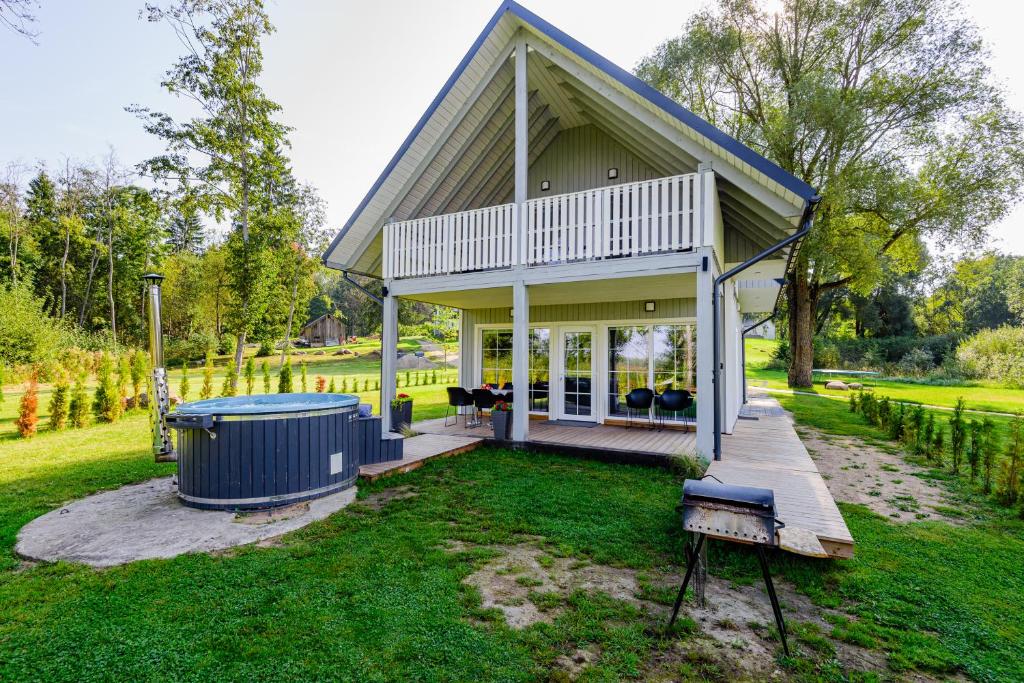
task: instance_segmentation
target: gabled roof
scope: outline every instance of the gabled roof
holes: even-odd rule
[[[391,218],[399,220],[503,203],[512,194],[513,98],[512,49],[517,31],[525,30],[528,44],[529,144],[531,163],[565,130],[588,124],[614,139],[655,172],[666,175],[694,171],[698,163],[709,161],[719,177],[723,220],[753,245],[770,244],[795,226],[806,204],[816,193],[813,188],[515,2],[505,0],[498,9],[322,257],[326,265],[369,275],[379,274],[381,226]]]

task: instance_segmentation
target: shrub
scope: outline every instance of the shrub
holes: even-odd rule
[[[278,393],[293,393],[293,386],[292,369],[290,356],[288,356],[279,371],[278,384]]]
[[[965,404],[963,398],[959,397],[955,405],[952,416],[949,418],[950,436],[951,468],[953,472],[958,474],[960,470],[967,438],[967,427],[964,417]]]
[[[113,378],[113,363],[109,356],[105,354],[97,373],[98,383],[94,394],[93,405],[93,412],[100,421],[107,422],[115,422],[121,417],[122,405],[116,384]]]
[[[64,430],[67,425],[69,408],[68,404],[69,398],[69,386],[67,380],[62,377],[55,383],[49,403],[49,425],[51,430],[58,431]]]
[[[1010,423],[1010,437],[1006,448],[1005,457],[1000,464],[996,494],[997,499],[1006,506],[1015,505],[1020,495],[1021,476],[1024,465],[1024,420],[1019,413]]]
[[[165,349],[165,354],[168,365],[175,364],[179,362],[202,359],[208,354],[216,352],[219,346],[217,337],[211,333],[203,331],[192,331],[186,339],[176,339],[172,338],[168,340]]]
[[[28,380],[25,391],[21,398],[19,406],[19,416],[15,421],[15,425],[22,438],[30,438],[36,434],[38,418],[38,383],[34,372]]]
[[[380,388],[380,383],[379,379],[378,379],[374,381],[374,390],[379,392]]]
[[[263,359],[261,366],[263,385],[264,394],[267,394],[271,393],[271,375],[268,361]]]
[[[131,361],[131,376],[134,404],[135,408],[141,408],[141,395],[148,368],[148,356],[141,350],[137,350],[132,354]]]
[[[304,360],[300,362],[300,382],[303,394],[308,391],[307,376],[307,366]]]
[[[933,355],[927,350],[920,348],[915,348],[904,355],[896,365],[896,369],[901,375],[914,376],[922,376],[935,368]]]
[[[329,384],[327,391],[330,393],[337,393],[336,390],[335,379],[332,377]]]
[[[981,455],[984,483],[984,489],[985,493],[991,493],[992,476],[999,447],[997,441],[995,425],[991,418],[985,417],[982,422],[982,431],[984,435],[982,457]]]
[[[256,370],[254,357],[250,356],[245,363],[244,371],[244,375],[246,383],[246,395],[252,395],[254,387]]]
[[[36,296],[27,284],[0,284],[0,361],[10,366],[39,363],[58,360],[64,350],[86,341],[66,322],[50,317],[46,312],[44,300]]]
[[[207,351],[203,371],[203,383],[200,392],[200,399],[207,399],[212,396],[213,388],[213,379],[214,371],[213,358],[211,353]]]
[[[343,393],[347,393],[348,391],[348,382],[347,377],[343,377],[342,379],[341,386],[341,392]]]
[[[69,420],[71,425],[76,428],[82,428],[88,425],[90,416],[89,403],[85,385],[84,375],[80,374],[74,384],[71,393],[71,398],[69,408]]]
[[[274,354],[274,349],[272,340],[261,340],[256,354],[259,357],[265,357],[270,356]]]
[[[187,402],[190,389],[190,385],[188,371],[188,365],[187,361],[182,361],[181,365],[182,369],[182,374],[179,386],[179,395],[182,401],[183,402]]]
[[[131,361],[128,355],[124,354],[117,355],[117,383],[118,397],[123,403],[127,397],[128,387],[131,380]]]
[[[223,332],[218,341],[217,349],[220,354],[225,355],[230,355],[234,353],[236,349],[238,339],[237,336],[229,332]]]
[[[318,393],[324,393],[326,389],[326,378],[318,375],[315,381],[315,391]]]
[[[931,458],[936,464],[941,466],[943,459],[945,449],[944,436],[944,430],[940,427],[936,427],[934,439],[932,443]]]
[[[904,430],[904,425],[905,409],[904,404],[898,403],[896,408],[890,410],[887,432],[890,440],[897,441],[901,440]]]
[[[369,380],[365,378],[363,385],[363,392],[365,393],[369,391]]]
[[[922,436],[922,440],[924,449],[924,453],[929,459],[934,455],[935,432],[935,418],[934,413],[929,412],[925,422]]]
[[[957,358],[968,375],[999,381],[1014,388],[1024,388],[1024,327],[1003,326],[999,328],[982,330],[962,343],[957,350]]]
[[[4,403],[4,394],[3,387],[5,379],[5,369],[4,364],[0,361],[0,404]]]
[[[236,396],[237,388],[238,372],[233,361],[229,362],[227,372],[224,379],[221,390],[221,396],[228,397]]]
[[[968,442],[966,450],[970,476],[970,480],[972,483],[976,480],[978,472],[982,462],[982,455],[984,448],[983,443],[984,437],[982,431],[982,424],[979,420],[972,419],[969,424],[967,429],[968,437]]]

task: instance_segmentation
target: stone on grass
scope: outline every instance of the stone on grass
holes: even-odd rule
[[[828,381],[825,386],[825,389],[846,391],[850,388],[847,384],[841,381],[835,380]]]

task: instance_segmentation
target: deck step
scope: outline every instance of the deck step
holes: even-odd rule
[[[399,460],[361,465],[358,473],[361,479],[372,482],[381,477],[408,472],[421,466],[430,459],[450,456],[470,451],[482,445],[485,441],[480,438],[447,435],[425,434],[404,438],[400,434],[384,435],[382,442],[386,445],[392,442],[402,447],[404,456]]]

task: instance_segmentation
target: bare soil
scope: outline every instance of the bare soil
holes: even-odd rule
[[[357,504],[370,508],[371,510],[378,511],[382,509],[388,504],[393,501],[414,497],[420,495],[413,486],[407,485],[385,489],[369,495],[365,498],[357,501]]]
[[[866,443],[858,438],[828,435],[815,429],[800,427],[800,437],[814,460],[830,491],[837,500],[864,505],[877,513],[893,520],[904,523],[925,520],[939,520],[952,524],[963,524],[963,519],[945,514],[942,509],[961,505],[949,497],[948,492],[940,482],[921,476],[927,474],[927,468],[912,463],[897,453],[891,453]]]
[[[500,610],[510,628],[525,629],[536,623],[552,623],[564,609],[565,600],[574,590],[600,591],[638,607],[652,630],[663,630],[671,608],[656,598],[675,594],[681,577],[675,573],[635,571],[631,569],[594,564],[578,558],[553,556],[544,550],[541,539],[516,545],[481,546],[499,554],[485,562],[463,582],[479,591],[483,608]],[[707,584],[705,609],[687,600],[680,614],[680,634],[645,664],[642,681],[669,681],[699,679],[727,681],[788,680],[788,673],[778,666],[776,659],[781,652],[770,604],[762,585],[741,586],[710,576]],[[836,658],[848,670],[876,672],[887,678],[887,665],[884,653],[868,650],[831,638],[832,626],[826,616],[832,613],[853,620],[847,615],[817,607],[785,581],[775,581],[788,626],[790,646],[813,658]],[[602,656],[595,647],[577,647],[575,643],[572,650],[555,659],[557,667],[573,681]],[[462,552],[482,547],[453,541],[446,548],[452,552]],[[808,633],[825,645],[812,650],[797,634]]]

